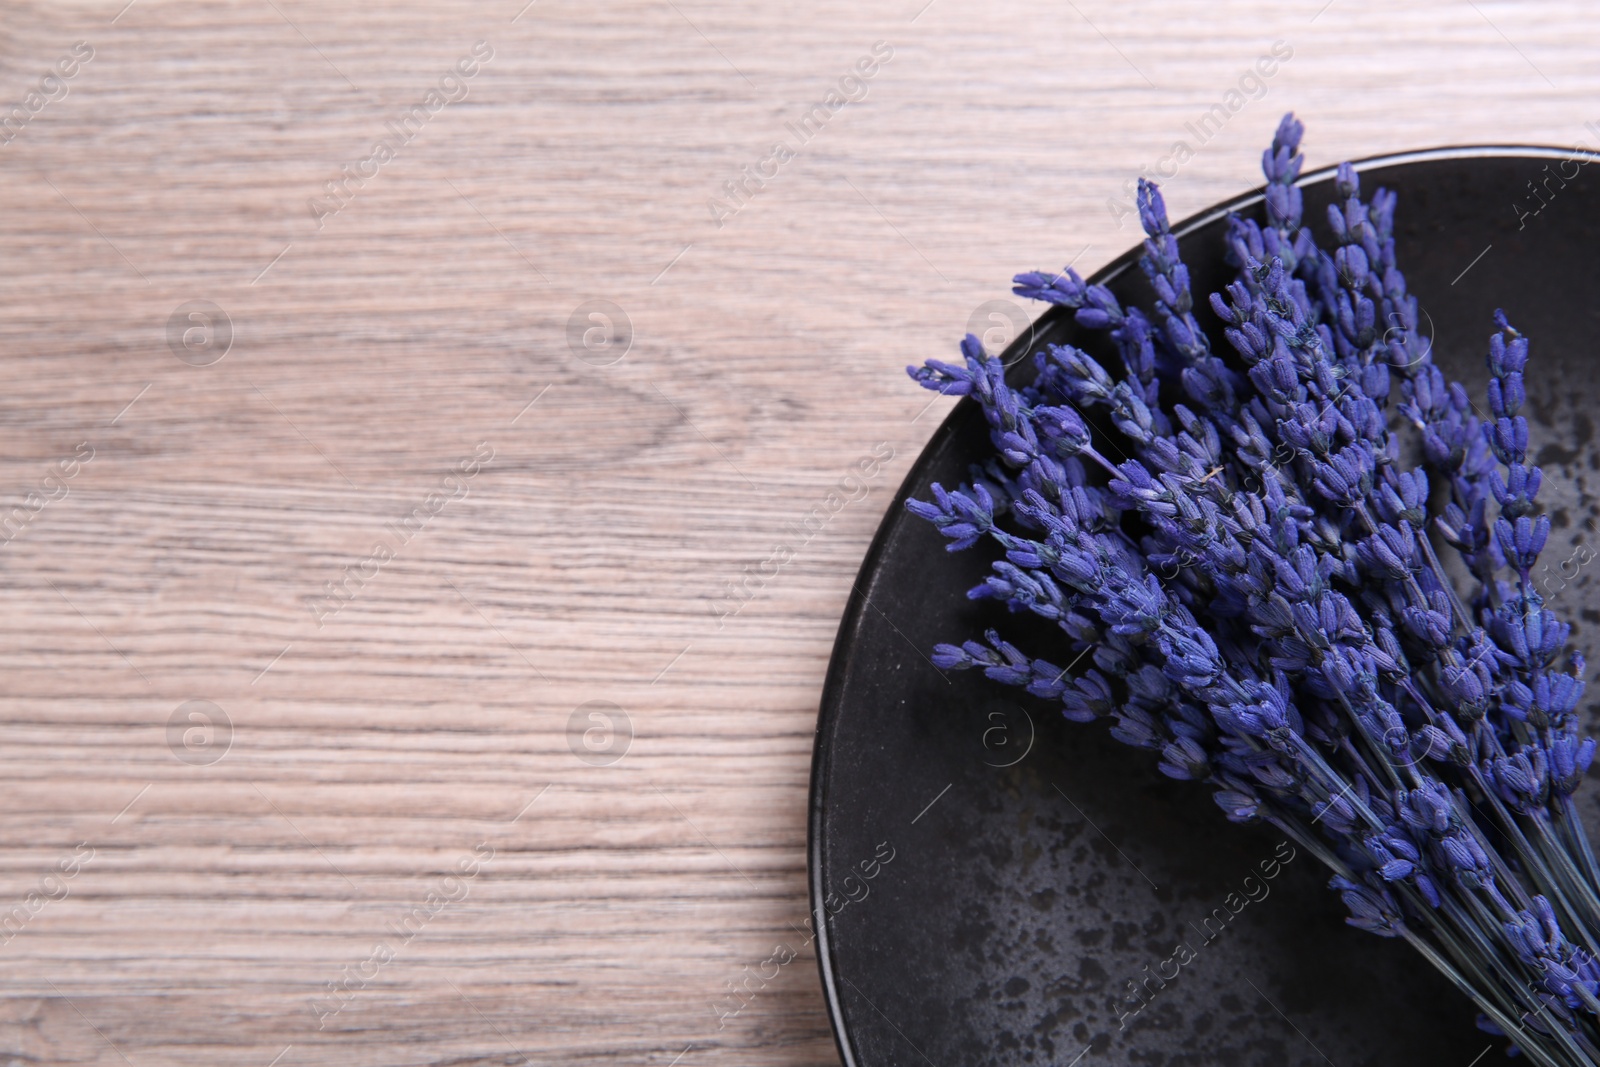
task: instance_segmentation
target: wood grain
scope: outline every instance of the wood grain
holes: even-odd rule
[[[587,1063],[789,1065],[837,1063],[805,934],[805,799],[816,704],[835,628],[860,559],[893,489],[949,405],[909,386],[900,367],[944,354],[1015,270],[1075,263],[1085,274],[1134,242],[1106,204],[1281,39],[1294,53],[1166,185],[1175,217],[1257,183],[1256,154],[1287,107],[1308,119],[1313,162],[1449,143],[1576,143],[1600,115],[1593,12],[1583,3],[1172,3],[758,5],[712,0],[356,4],[116,2],[0,5],[0,107],[9,112],[79,40],[94,56],[0,148],[0,513],[25,509],[0,553],[0,922],[24,909],[0,945],[0,1063],[205,1065]],[[480,40],[494,56],[320,228],[308,205]],[[893,57],[721,226],[708,205],[882,41]],[[234,334],[224,359],[194,367],[168,347],[168,318],[197,299],[222,307]],[[623,708],[634,736],[619,763],[585,764],[572,713],[592,700]],[[633,339],[620,361],[569,345],[569,318],[593,298],[622,307]],[[729,618],[725,593],[810,514],[828,521]],[[170,746],[169,720],[186,701],[212,701],[232,723],[229,744],[208,747]],[[800,952],[737,1016],[720,1019],[712,1006],[781,942]],[[876,446],[894,453],[848,504],[828,497]],[[319,623],[316,602],[354,566],[353,598]],[[471,479],[444,481],[483,441],[494,455]],[[384,526],[421,508],[427,525],[402,545]],[[327,986],[357,975],[335,1014]],[[442,484],[465,494],[433,508]]]

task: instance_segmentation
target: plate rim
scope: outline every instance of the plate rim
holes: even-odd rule
[[[823,783],[830,768],[830,750],[822,743],[837,718],[843,688],[851,667],[851,653],[890,532],[903,513],[910,488],[955,436],[957,423],[966,419],[974,401],[963,396],[931,435],[901,481],[876,530],[856,574],[835,637],[819,701],[808,788],[807,841],[807,878],[810,917],[820,978],[834,1041],[843,1067],[860,1067],[843,1013],[821,877],[822,820],[827,806]],[[1382,154],[1349,161],[1357,172],[1458,159],[1576,159],[1600,162],[1600,150],[1526,144],[1487,144],[1450,146]],[[1262,203],[1266,196],[1264,184],[1196,212],[1172,227],[1173,234],[1180,239],[1234,212]],[[1066,315],[1065,307],[1051,304],[999,356],[1008,365],[1022,355],[1031,338]],[[1089,284],[1107,284],[1135,266],[1143,249],[1137,242],[1085,279]],[[1341,164],[1332,164],[1301,175],[1294,184],[1303,187],[1332,179]]]

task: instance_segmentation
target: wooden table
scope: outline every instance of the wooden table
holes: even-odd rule
[[[715,1],[352,4],[6,3],[0,17],[0,107],[21,109],[0,134],[0,472],[6,612],[0,622],[0,1064],[823,1064],[837,1062],[806,934],[805,801],[817,699],[837,622],[862,554],[896,485],[950,404],[908,384],[902,366],[950,353],[969,325],[1004,341],[1011,273],[1072,262],[1086,274],[1134,242],[1137,226],[1111,203],[1141,166],[1163,167],[1174,218],[1257,183],[1256,158],[1285,108],[1305,116],[1312,163],[1451,142],[1595,143],[1600,78],[1590,6],[1569,2],[1133,4],[821,3],[793,9]],[[714,1007],[782,944],[798,953],[734,1016]]]

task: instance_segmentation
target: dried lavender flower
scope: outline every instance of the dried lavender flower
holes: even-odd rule
[[[1137,197],[1154,306],[1134,309],[1073,272],[1017,274],[1015,292],[1069,308],[1083,328],[1106,332],[1123,365],[1112,369],[1073,345],[1033,352],[1033,381],[1017,388],[973,335],[961,342],[961,365],[931,361],[908,372],[926,388],[974,398],[986,415],[995,452],[971,483],[907,504],[961,551],[987,541],[1000,549],[989,577],[968,594],[1051,620],[1062,633],[1051,656],[1093,663],[1074,675],[988,631],[978,640],[936,646],[932,659],[943,670],[973,670],[1059,704],[1072,721],[1108,719],[1117,740],[1157,753],[1162,774],[1208,784],[1228,820],[1274,824],[1326,864],[1356,927],[1407,941],[1481,1006],[1483,1028],[1509,1036],[1534,1063],[1562,1067],[1600,1062],[1600,870],[1571,800],[1596,751],[1576,730],[1584,660],[1562,654],[1570,630],[1547,610],[1529,578],[1551,529],[1537,502],[1543,474],[1529,460],[1524,381],[1530,342],[1497,310],[1488,344],[1488,420],[1478,418],[1464,389],[1436,368],[1394,251],[1395,194],[1379,188],[1365,201],[1356,169],[1341,164],[1327,220],[1335,244],[1324,250],[1302,222],[1300,122],[1286,115],[1263,159],[1266,225],[1232,217],[1226,243],[1236,279],[1209,299],[1233,356],[1219,356],[1193,314],[1195,297],[1158,189],[1142,180]],[[1461,557],[1475,588],[1458,591],[1431,541],[1434,534]],[[1431,485],[1448,489],[1443,508],[1429,507]]]

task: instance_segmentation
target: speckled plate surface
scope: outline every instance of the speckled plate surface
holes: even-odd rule
[[[926,498],[930,482],[958,483],[988,445],[980,411],[963,400],[933,437],[876,534],[841,625],[819,715],[811,791],[810,882],[821,976],[843,1062],[849,1067],[995,1067],[1018,1064],[1146,1067],[1470,1064],[1492,1044],[1472,1026],[1476,1011],[1404,945],[1344,927],[1342,907],[1312,857],[1292,854],[1271,832],[1227,824],[1203,787],[1163,779],[1149,757],[1110,740],[1103,724],[1068,724],[1050,706],[971,674],[941,675],[925,656],[935,642],[966,639],[1006,613],[964,598],[990,561],[980,550],[948,555],[933,528],[903,511],[907,495]],[[1481,398],[1491,313],[1499,305],[1532,340],[1528,416],[1546,483],[1540,497],[1555,523],[1540,584],[1592,662],[1600,660],[1600,605],[1593,595],[1600,448],[1593,431],[1600,414],[1600,168],[1566,150],[1471,147],[1382,158],[1359,163],[1366,195],[1378,184],[1398,190],[1397,252],[1444,369]],[[1258,213],[1255,194],[1191,219],[1176,229],[1200,295],[1227,282],[1220,254],[1225,212]],[[1052,308],[1005,353],[1008,363],[1049,342],[1080,341],[1072,319]],[[1096,275],[1123,299],[1149,306],[1132,251]],[[1325,206],[1333,196],[1331,170],[1305,176],[1306,216],[1326,246]],[[1054,630],[1011,616],[1005,627],[1031,653],[1050,659]],[[1593,832],[1600,782],[1578,794]],[[1597,686],[1585,713],[1594,732]],[[1496,1047],[1478,1063],[1504,1062]]]

